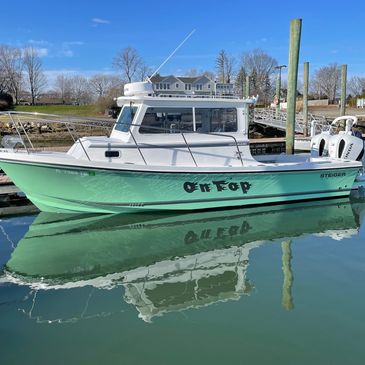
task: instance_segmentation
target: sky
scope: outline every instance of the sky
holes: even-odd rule
[[[156,69],[187,35],[195,28],[195,33],[162,69],[161,74],[184,75],[189,69],[214,70],[216,56],[220,50],[224,49],[239,60],[243,53],[260,47],[281,64],[288,64],[289,28],[291,18],[302,18],[302,26],[299,73],[304,61],[309,61],[311,73],[322,66],[335,63],[348,65],[348,78],[354,75],[365,76],[365,1],[355,0],[348,2],[317,0],[293,1],[273,1],[195,0],[166,1],[162,0],[76,1],[63,0],[58,2],[18,0],[12,5],[11,15],[1,17],[0,43],[18,47],[33,46],[39,50],[46,75],[51,79],[61,73],[76,73],[88,76],[97,73],[115,73],[113,58],[125,47],[134,47],[151,68]]]

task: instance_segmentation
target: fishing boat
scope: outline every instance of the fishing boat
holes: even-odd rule
[[[20,149],[5,148],[0,150],[0,166],[13,181],[41,211],[54,212],[77,212],[110,213],[165,210],[190,210],[251,205],[348,196],[363,164],[357,160],[363,151],[364,146],[357,143],[357,138],[352,136],[333,136],[337,146],[329,156],[307,156],[295,155],[281,156],[279,160],[264,162],[256,160],[251,154],[248,137],[249,107],[255,104],[255,98],[247,99],[209,95],[155,95],[151,82],[125,84],[124,96],[118,98],[117,103],[122,109],[110,135],[77,138],[68,152],[49,152],[36,150],[33,145],[23,125],[22,118],[12,112],[8,113],[24,148]],[[71,133],[70,120],[57,120],[64,123]]]

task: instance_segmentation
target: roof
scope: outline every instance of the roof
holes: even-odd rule
[[[200,75],[195,77],[181,76],[168,75],[166,76],[156,75],[150,78],[150,79],[152,83],[159,83],[170,78],[173,78],[179,80],[184,83],[193,83],[197,81],[205,78],[207,80],[213,82],[210,78],[205,75]]]
[[[255,99],[242,99],[230,97],[205,97],[201,95],[180,96],[149,96],[140,95],[136,96],[124,96],[117,98],[117,103],[120,107],[127,104],[132,103],[152,105],[162,107],[191,107],[195,106],[197,107],[201,106],[218,108],[221,107],[241,107],[245,104],[253,104],[256,102]]]

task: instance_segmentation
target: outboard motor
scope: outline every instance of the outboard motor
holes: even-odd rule
[[[364,144],[363,140],[357,137],[346,134],[340,134],[336,135],[330,136],[328,153],[330,157],[348,160],[352,160],[361,161],[364,154]]]
[[[327,132],[328,133],[321,133],[317,135],[316,135],[312,138],[310,146],[311,150],[311,156],[314,157],[321,157],[328,156],[328,153],[330,140],[332,136]]]

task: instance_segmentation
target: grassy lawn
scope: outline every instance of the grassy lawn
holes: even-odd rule
[[[99,117],[104,115],[98,113],[95,105],[79,105],[81,106],[75,105],[42,105],[38,106],[36,105],[34,106],[17,106],[13,109],[16,111],[25,112],[36,112],[50,114],[70,115],[84,117]]]

